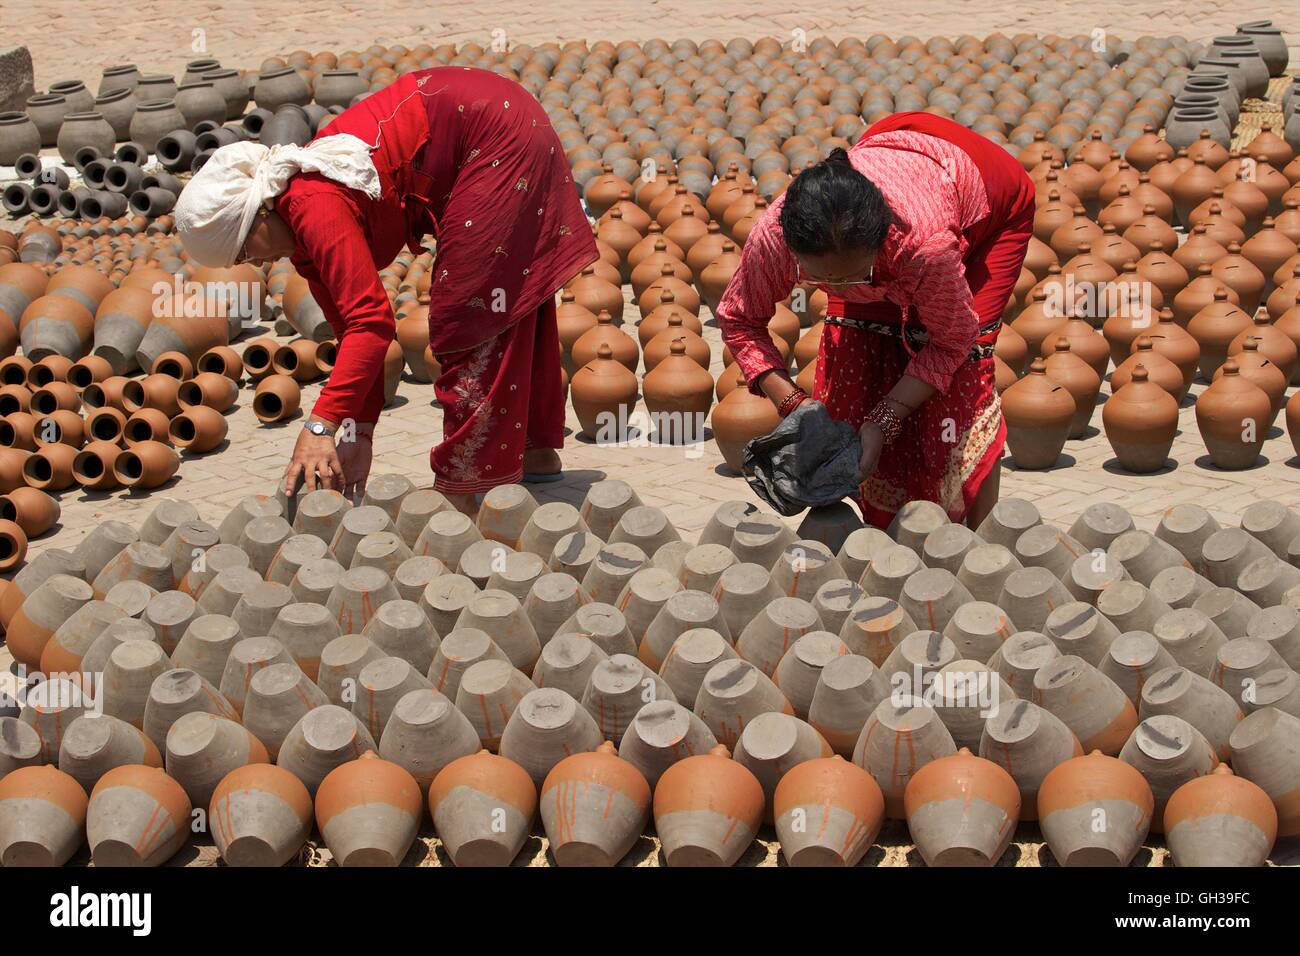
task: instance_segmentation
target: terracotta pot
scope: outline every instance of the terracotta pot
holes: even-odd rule
[[[597,318],[597,324],[584,331],[573,343],[571,353],[571,362],[575,369],[581,369],[596,359],[602,345],[608,346],[614,359],[631,372],[635,372],[639,361],[640,353],[635,340],[615,326],[609,312],[602,311]]]
[[[1300,718],[1274,707],[1265,707],[1253,713],[1237,724],[1229,739],[1234,773],[1262,788],[1272,801],[1278,814],[1278,836],[1284,838],[1300,834],[1300,817],[1295,808],[1293,794],[1300,784],[1300,768],[1290,750],[1290,742],[1300,725]]]
[[[879,831],[884,815],[883,797],[874,779],[860,768],[838,756],[804,761],[785,774],[776,788],[774,806],[777,833],[787,862],[791,866],[855,866],[867,852]]]
[[[310,834],[312,823],[312,803],[310,793],[295,776],[282,768],[262,763],[253,763],[233,769],[222,779],[213,792],[209,809],[213,839],[226,864],[230,866],[281,866],[295,858]]]
[[[94,595],[86,581],[59,572],[47,578],[29,593],[13,615],[7,626],[6,643],[15,660],[34,670],[38,665],[44,648],[60,625]]]
[[[916,773],[906,787],[905,804],[909,829],[928,866],[992,866],[998,861],[1009,844],[1020,814],[1020,793],[1013,778],[996,763],[973,756],[968,749],[962,748],[957,754],[940,758],[927,764]]]
[[[1241,254],[1241,247],[1234,242],[1227,245],[1229,255],[1218,260],[1212,268],[1212,274],[1237,293],[1241,301],[1243,311],[1248,315],[1253,315],[1260,304],[1267,280],[1265,274]]]
[[[168,438],[172,445],[195,453],[201,453],[213,450],[225,440],[228,430],[228,423],[225,417],[218,411],[203,404],[185,410],[170,421],[168,429]]]
[[[201,355],[195,365],[197,372],[212,372],[223,375],[238,383],[243,376],[243,361],[239,354],[228,346],[218,346],[209,350]]]
[[[1199,224],[1192,228],[1191,234],[1185,242],[1172,252],[1172,256],[1191,276],[1210,275],[1213,263],[1228,253],[1226,247],[1208,235],[1205,224]],[[1212,291],[1219,283],[1215,279],[1203,292],[1199,286],[1193,292],[1193,299],[1199,291],[1206,304],[1212,300]],[[1184,323],[1177,302],[1189,290],[1186,288],[1175,296],[1174,303],[1175,311],[1180,317],[1180,321]],[[1188,317],[1195,312],[1196,308],[1191,308]],[[1203,274],[1201,270],[1202,266],[1207,266]]]
[[[1235,359],[1226,359],[1221,368],[1223,375],[1197,398],[1196,409],[1197,424],[1212,460],[1217,467],[1235,469],[1251,467],[1257,460],[1274,411],[1268,395],[1256,385],[1242,376]]]
[[[1277,368],[1288,382],[1296,375],[1300,360],[1295,345],[1285,332],[1276,328],[1266,312],[1258,312],[1250,329],[1241,331],[1228,346],[1228,355],[1236,359],[1241,366],[1243,353],[1252,351],[1249,343],[1253,340],[1256,357],[1265,359]]]
[[[646,404],[652,416],[656,416],[656,432],[659,440],[671,443],[699,441],[703,434],[703,422],[713,401],[713,380],[710,374],[686,355],[686,342],[678,340],[671,343],[671,354],[646,375],[643,385]]]
[[[435,779],[429,791],[428,803],[436,831],[448,854],[456,866],[509,866],[527,839],[538,802],[537,788],[527,773],[513,761],[481,751],[476,754],[459,758],[446,766]]]
[[[1061,719],[1079,739],[1085,751],[1098,749],[1111,755],[1118,753],[1138,722],[1134,706],[1119,688],[1087,661],[1074,655],[1066,655],[1047,664],[1034,676],[1034,700]]]
[[[1082,437],[1089,424],[1101,385],[1101,379],[1087,362],[1072,353],[1070,340],[1058,337],[1053,351],[1043,362],[1048,378],[1065,388],[1075,402],[1075,409],[1066,437]]]
[[[1161,387],[1149,381],[1145,365],[1138,363],[1134,367],[1130,381],[1115,392],[1103,407],[1103,427],[1119,462],[1125,469],[1140,473],[1154,471],[1164,467],[1177,430],[1178,405],[1175,399]]]
[[[1181,402],[1187,388],[1183,372],[1155,349],[1156,340],[1148,335],[1142,335],[1133,343],[1132,352],[1112,375],[1111,382],[1112,396],[1130,382],[1134,368],[1140,364],[1146,369],[1149,381],[1165,390],[1177,402]]]
[[[762,818],[764,799],[762,788],[752,773],[728,757],[725,747],[717,746],[709,754],[689,757],[668,768],[661,777],[654,794],[655,825],[668,866],[730,866],[739,860],[754,838]]]
[[[73,777],[51,766],[25,766],[13,770],[0,779],[0,861],[7,867],[44,866],[63,866],[81,848],[88,803],[86,793]]]
[[[1066,317],[1053,302],[1048,302],[1048,290],[1039,289],[1032,294],[1032,301],[1009,326],[1025,340],[1028,355],[1036,357],[1042,353],[1044,341],[1051,335],[1061,330],[1066,324]]]
[[[87,809],[86,833],[93,861],[99,866],[160,866],[183,846],[189,837],[191,804],[182,787],[160,769],[128,765],[111,770],[101,778],[91,794]]]
[[[574,296],[574,302],[594,315],[598,314],[601,310],[608,311],[614,318],[616,324],[621,324],[624,317],[624,303],[621,289],[598,277],[592,267],[588,266],[579,277],[571,282],[568,289]]]
[[[1209,382],[1227,357],[1227,350],[1237,336],[1251,329],[1252,324],[1247,312],[1229,302],[1226,290],[1221,289],[1214,292],[1214,302],[1197,312],[1189,322],[1187,330],[1195,339],[1201,350],[1201,356],[1198,364],[1202,377]]]
[[[742,375],[738,380],[738,386],[723,399],[712,412],[711,419],[714,435],[727,466],[737,473],[741,472],[741,458],[744,447],[751,439],[771,433],[781,421],[771,402],[764,397],[752,394]]]
[[[61,510],[58,502],[46,493],[34,488],[25,487],[14,489],[0,497],[0,519],[15,522],[29,539],[42,535],[58,522]]]
[[[413,777],[398,765],[379,758],[372,750],[355,760],[337,767],[324,778],[315,795],[315,813],[317,824],[327,845],[340,866],[396,866],[402,861],[417,835],[423,809],[420,791]]]
[[[612,744],[606,740],[595,752],[575,754],[557,763],[542,783],[540,805],[541,815],[556,862],[562,866],[614,866],[621,860],[638,840],[649,815],[651,791],[640,771],[616,755]]]
[[[1002,402],[1008,429],[1008,440],[1013,456],[1021,468],[1051,468],[1056,462],[1069,432],[1076,410],[1075,403],[1068,390],[1048,378],[1044,361],[1039,358],[1034,360],[1027,375],[1003,393]]]
[[[740,265],[740,255],[735,245],[725,242],[722,245],[722,252],[701,272],[699,280],[700,292],[712,312],[716,312],[723,293]]]
[[[1045,837],[1057,861],[1064,866],[1126,866],[1138,852],[1148,832],[1154,809],[1154,799],[1149,786],[1139,772],[1124,762],[1094,751],[1088,756],[1077,757],[1060,764],[1043,779],[1038,798],[1038,817]],[[1103,827],[1090,826],[1099,814],[1104,814],[1107,825]]]
[[[1217,765],[1212,773],[1188,781],[1175,790],[1165,806],[1163,818],[1165,838],[1177,866],[1264,866],[1271,851],[1278,831],[1278,814],[1267,793],[1250,781],[1234,775],[1227,763]]]
[[[1161,715],[1144,719],[1137,727],[1119,755],[1121,760],[1136,768],[1150,784],[1154,800],[1154,810],[1151,828],[1153,832],[1163,832],[1163,818],[1167,801],[1174,791],[1189,780],[1209,774],[1219,762],[1213,748],[1202,734],[1183,719],[1170,715]]]
[[[28,537],[19,525],[9,520],[0,520],[0,571],[9,571],[21,565],[26,556],[28,544]]]
[[[297,382],[287,375],[267,375],[259,381],[255,394],[253,404],[254,413],[264,425],[282,421],[293,416],[298,410],[300,399],[300,388]]]
[[[119,482],[129,488],[152,489],[164,484],[174,476],[179,466],[179,459],[175,451],[162,442],[150,441],[137,444],[119,454],[113,464],[113,472]]]
[[[93,334],[94,320],[85,306],[71,296],[50,294],[35,299],[22,313],[19,323],[19,332],[24,354],[34,362],[52,354],[58,354],[76,360],[89,352]]]

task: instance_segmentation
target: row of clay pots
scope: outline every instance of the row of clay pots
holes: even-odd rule
[[[712,663],[710,657],[701,658],[706,668],[695,705],[697,717],[714,737],[735,744],[737,757],[757,778],[766,805],[772,799],[771,790],[789,764],[827,751],[829,743],[810,725],[788,713],[794,701],[807,701],[800,693],[799,667],[826,667],[829,660],[845,656],[844,649],[836,654],[833,636],[828,634],[829,658],[814,647],[827,641],[809,634],[793,647],[794,657],[780,653],[780,643],[775,646],[775,654],[763,649],[769,646],[768,631],[776,634],[779,642],[783,631],[788,639],[790,628],[815,629],[818,617],[816,610],[804,624],[791,614],[802,614],[802,598],[762,599],[741,620],[750,619],[741,629],[735,647],[752,660]],[[397,696],[421,689],[419,684],[412,685],[411,663],[399,661],[400,667],[394,665],[395,658],[371,658],[369,666],[350,652],[354,666],[360,667],[360,685],[364,688],[363,699],[354,702],[354,715],[336,706],[317,705],[301,718],[312,726],[287,727],[284,714],[270,722],[272,702],[284,696],[281,689],[299,688],[299,693],[311,687],[308,676],[297,674],[275,639],[251,639],[232,648],[222,676],[222,691],[233,694],[237,688],[247,688],[248,695],[231,698],[245,722],[260,729],[260,736],[277,742],[274,748],[282,765],[292,770],[307,784],[309,792],[320,786],[338,759],[321,752],[324,731],[335,724],[347,731],[339,744],[364,734],[360,739],[379,737],[381,754],[386,751],[387,736],[395,724],[375,721],[376,707],[381,715],[392,714],[395,719],[399,712],[393,708]],[[642,763],[643,746],[657,739],[680,739],[680,734],[671,731],[666,738],[659,734],[659,724],[668,716],[690,712],[673,710],[669,689],[681,686],[669,680],[668,662],[673,656],[663,659],[662,682],[656,691],[661,707],[637,714],[632,723],[624,724],[619,717],[619,707],[614,702],[627,692],[636,697],[647,672],[632,657],[622,658],[617,654],[608,661],[595,663],[582,693],[582,705],[574,696],[553,685],[524,694],[503,729],[487,723],[472,727],[473,736],[467,741],[468,748],[478,744],[494,745],[513,760],[519,761],[536,785],[542,782],[554,763],[564,756],[559,740],[569,740],[569,748],[578,740],[590,741],[580,747],[593,748],[601,736],[621,736],[620,753],[644,768],[648,779],[656,763]],[[477,714],[486,713],[485,706],[489,700],[504,711],[510,706],[511,681],[521,683],[520,694],[529,686],[523,675],[513,667],[547,663],[547,682],[560,679],[560,671],[568,661],[577,661],[573,655],[538,659],[537,637],[514,610],[520,603],[505,592],[483,592],[481,601],[472,594],[477,590],[475,580],[464,575],[488,576],[486,570],[477,570],[471,560],[477,552],[460,531],[460,544],[452,544],[448,534],[455,531],[437,512],[422,532],[417,524],[408,532],[422,554],[436,554],[443,560],[455,563],[462,574],[447,576],[445,582],[434,578],[431,589],[423,594],[431,613],[445,613],[452,608],[444,602],[459,592],[461,610],[454,624],[447,622],[448,641],[455,630],[468,637],[467,628],[487,628],[482,639],[485,649],[495,644],[506,659],[481,659],[484,648],[472,653],[481,660],[457,675],[456,708],[471,723]],[[1035,700],[1074,734],[1083,746],[1127,758],[1129,747],[1145,748],[1141,760],[1154,760],[1173,737],[1172,728],[1160,726],[1158,734],[1147,735],[1137,720],[1131,696],[1136,691],[1126,691],[1116,681],[1122,678],[1122,671],[1110,670],[1110,657],[1121,667],[1128,658],[1115,658],[1114,650],[1104,643],[1088,646],[1089,658],[1100,661],[1100,667],[1072,653],[1052,661],[1042,659],[1032,677]],[[974,639],[974,622],[965,623],[956,611],[945,611],[953,600],[966,600],[970,593],[947,582],[953,573],[934,566],[931,570],[915,572],[902,581],[897,593],[904,614],[919,615],[925,610],[937,623],[944,623],[945,636],[916,632],[896,645],[872,648],[871,644],[864,647],[872,657],[847,656],[881,668],[881,675],[890,675],[903,669],[943,666],[944,663],[970,671],[970,663],[956,661],[956,649],[947,635],[966,641]],[[954,735],[966,725],[961,722],[961,708],[948,713],[949,704],[940,701],[936,709],[895,705],[884,699],[888,680],[881,676],[878,708],[874,720],[861,728],[852,756],[878,778],[888,812],[896,814],[906,794],[897,776],[897,757],[876,764],[874,756],[876,747],[883,747],[882,754],[896,753],[888,744],[889,734],[906,734],[919,744],[922,739],[931,739],[930,749],[914,751],[915,770],[930,758],[952,753]],[[730,627],[719,617],[720,609],[709,610],[706,593],[679,591],[681,585],[659,568],[646,568],[641,574],[633,575],[618,603],[627,609],[627,623],[635,618],[637,631],[646,628],[641,645],[642,662],[662,656],[663,636],[680,633],[679,641],[686,641],[685,630],[712,627],[722,635],[723,644]],[[1089,633],[1080,630],[1078,605],[1070,607],[1069,593],[1062,598],[1042,587],[1034,572],[1045,572],[1051,580],[1054,573],[1039,565],[1011,574],[1001,589],[997,604],[1007,608],[1021,626],[1037,628],[1072,652],[1084,649],[1083,641]],[[542,554],[569,552],[562,547],[564,529],[573,528],[581,514],[570,506],[533,506],[525,520],[516,520],[511,526],[503,523],[503,516],[529,504],[529,494],[517,488],[502,489],[502,493],[491,496],[491,502],[485,507],[480,532],[490,529],[497,536],[493,549],[513,542],[523,548],[539,548]],[[647,519],[656,518],[653,510],[634,505],[634,499],[611,483],[610,488],[593,489],[586,510],[594,519],[600,510],[603,524],[597,526],[613,543],[630,540],[663,542],[662,546],[672,546],[671,525],[647,523]],[[32,640],[40,640],[34,627],[47,627],[69,617],[66,601],[81,601],[74,579],[52,574],[29,596],[18,612],[8,620],[10,643],[24,658],[32,658],[32,652],[23,650]],[[243,502],[225,521],[220,532],[211,528],[208,544],[226,536],[235,536],[242,547],[265,555],[255,567],[270,570],[274,562],[270,549],[286,547],[292,529],[277,516],[278,506],[272,502]],[[1087,537],[1094,547],[1110,542],[1110,552],[1145,580],[1151,580],[1156,567],[1177,567],[1175,563],[1153,563],[1151,552],[1158,539],[1140,532],[1122,532],[1121,513],[1106,516],[1105,523],[1090,513],[1071,532]],[[1028,515],[1017,514],[1033,508],[1024,502],[1002,502],[978,532],[989,541],[1004,535],[1004,529],[1025,529],[1003,539],[1012,543],[1026,559],[1032,557],[1028,537],[1060,543],[1066,539],[1065,533],[1033,523]],[[825,579],[828,585],[845,575],[845,569],[828,554],[814,562],[814,567],[801,567],[796,577],[783,559],[788,552],[777,537],[774,566],[771,567],[773,579],[783,581],[781,588],[791,588],[787,593],[808,593]],[[895,540],[919,543],[923,534],[926,554],[931,554],[930,538],[943,528],[947,517],[922,503],[904,510],[892,531]],[[334,553],[344,558],[343,545],[354,542],[358,554],[365,546],[358,538],[367,528],[383,528],[386,511],[374,506],[344,512],[338,530],[329,535]],[[714,518],[724,542],[723,551],[731,550],[738,555],[742,546],[749,549],[760,522],[744,510],[734,511],[725,507]],[[205,610],[232,609],[237,620],[245,614],[253,614],[252,605],[245,610],[236,602],[232,608],[226,593],[232,587],[251,595],[246,589],[261,578],[257,574],[248,584],[237,584],[237,579],[220,571],[207,588],[217,588],[212,594],[222,604],[210,604],[206,589],[200,589],[200,601],[204,602]],[[140,649],[115,650],[109,660],[109,676],[120,671],[124,679],[127,671],[159,666],[162,661],[157,650],[150,650],[140,658],[142,650],[148,650],[148,641]],[[355,567],[340,581],[364,597],[383,593],[388,586],[386,575],[378,567]],[[105,563],[104,570],[95,575],[95,590],[100,591],[117,579],[118,570],[127,570],[150,553],[142,546],[130,545],[120,553],[121,561]],[[371,493],[390,502],[392,508],[396,501],[404,501],[398,512],[399,520],[408,499],[421,502],[421,510],[433,493],[413,493],[408,483],[375,483]],[[147,729],[151,720],[148,708],[153,700],[153,690],[141,710],[138,703],[135,710],[120,710],[129,698],[113,691],[122,682],[116,676],[108,683],[108,708],[126,716],[142,713]],[[1278,515],[1251,514],[1244,517],[1257,532],[1286,537],[1284,510]],[[867,564],[862,585],[869,585],[873,594],[888,592],[888,566],[878,566],[879,560]],[[159,532],[148,531],[157,541],[170,525],[181,528],[186,509],[158,509],[142,532],[156,519],[162,525]],[[1214,672],[1222,686],[1229,669],[1244,675],[1243,663],[1237,662],[1225,645],[1213,670],[1205,670],[1205,662],[1198,665],[1207,674]],[[1121,611],[1109,599],[1124,590],[1117,586],[1092,592],[1098,610],[1117,616]],[[1279,795],[1286,793],[1288,762],[1246,763],[1238,769],[1248,770],[1252,780],[1257,778],[1260,766],[1279,766],[1285,771],[1277,783],[1260,784],[1267,787],[1283,787]],[[1217,743],[1214,752],[1255,752],[1257,735]],[[348,619],[348,626],[360,628],[377,636],[381,634],[372,628],[375,606],[388,604],[376,597],[368,598],[371,609],[361,620]],[[1185,712],[1187,721],[1197,730],[1210,725],[1205,723],[1212,709],[1202,705]],[[861,641],[866,628],[860,631],[857,613],[845,618],[843,640]],[[437,653],[429,664],[429,683],[437,676],[443,691],[450,689],[445,682],[447,657],[439,664]],[[1164,692],[1169,682],[1162,675],[1155,675],[1141,694],[1144,709],[1150,696],[1153,706],[1157,704],[1149,689]],[[1032,601],[1059,605],[1061,613],[1044,613],[1044,624],[1032,617]],[[347,610],[352,597],[329,598],[328,612],[336,616],[356,611]],[[229,684],[230,677],[248,672],[242,670],[254,660],[261,669],[249,688],[245,677]],[[316,670],[325,684],[323,668],[328,658],[333,669],[332,643],[318,652]],[[1065,563],[1071,572],[1071,588],[1088,587],[1086,578],[1078,578],[1079,562]],[[1190,665],[1192,649],[1170,642],[1169,651],[1179,654],[1178,662]],[[690,554],[682,555],[682,572],[699,575],[704,566],[690,562]],[[159,581],[163,590],[176,578],[161,552],[166,579],[149,578]],[[809,713],[813,719],[829,718],[829,711],[819,711],[814,692]],[[1222,555],[1209,547],[1216,537],[1206,539],[1205,559],[1221,562]],[[800,542],[800,551],[806,558],[818,553],[816,542]],[[863,606],[863,623],[881,619],[874,606]],[[736,581],[721,577],[719,593],[736,592]],[[326,637],[308,624],[307,632],[294,631],[304,637],[315,636],[316,641]],[[318,512],[304,500],[298,515],[306,518]],[[32,579],[16,580],[14,585],[21,593],[32,585]],[[539,542],[537,536],[544,532],[555,542],[555,549]],[[999,646],[994,639],[995,657],[1010,653],[1009,645]],[[848,560],[852,534],[841,545],[841,554]],[[263,518],[252,519],[250,508],[270,511]],[[44,563],[44,568],[61,567],[54,554]],[[772,672],[780,680],[780,687],[764,678],[764,672]],[[1143,773],[1152,774],[1165,765],[1141,766]],[[1023,667],[1022,659],[1007,657],[1010,667]],[[450,511],[441,513],[464,524],[466,519]],[[537,608],[528,616],[541,624],[543,617]],[[746,518],[745,541],[741,542],[740,519]],[[1081,545],[1076,552],[1084,562],[1091,561]],[[56,602],[42,618],[38,613],[50,601]],[[463,579],[469,593],[461,592],[455,578]],[[415,721],[415,714],[408,714],[398,726]],[[331,493],[320,493],[321,504],[331,501]],[[529,600],[542,595],[538,588],[530,589]],[[1006,675],[1023,677],[1024,671],[1007,670]],[[1279,712],[1273,708],[1261,708],[1260,713],[1266,715]],[[286,727],[287,735],[279,737],[274,727]],[[640,697],[627,713],[632,714],[641,705]],[[1269,753],[1273,744],[1263,743],[1261,753]],[[729,524],[737,530],[731,536],[724,535]],[[294,576],[294,585],[303,583],[301,574]],[[1164,635],[1165,632],[1157,621],[1156,635]],[[385,621],[386,626],[399,626],[398,620]],[[568,640],[556,645],[556,652],[565,645],[572,645]],[[710,528],[704,536],[718,540]],[[464,661],[465,653],[455,653],[455,658]],[[880,597],[865,598],[868,602],[880,602]],[[594,590],[596,580],[585,574]],[[1050,535],[1035,535],[1036,527]],[[607,614],[621,615],[612,606]],[[1114,641],[1118,630],[1104,640]],[[601,726],[597,726],[594,715],[599,714]],[[281,675],[291,679],[280,685]],[[450,713],[450,700],[442,713]],[[1295,823],[1288,818],[1286,831]],[[160,635],[166,649],[166,633]],[[283,659],[285,665],[279,666],[274,661]],[[1214,685],[1202,677],[1207,688]],[[621,515],[608,524],[621,508]],[[997,732],[985,725],[984,732]],[[567,585],[571,595],[576,585]],[[1104,662],[1099,656],[1111,653]],[[450,648],[438,648],[451,655]],[[446,585],[457,585],[453,592]],[[330,752],[347,753],[336,748]],[[418,619],[419,607],[413,607]],[[374,525],[372,518],[382,519]],[[1193,742],[1200,737],[1188,736]],[[1263,595],[1252,588],[1252,594]],[[511,630],[500,630],[504,624]],[[974,745],[975,737],[967,737]],[[1290,523],[1297,523],[1293,514]],[[750,617],[759,608],[757,617]],[[1178,669],[1174,669],[1173,676],[1178,676]],[[1174,641],[1172,632],[1167,640]],[[425,688],[427,694],[435,688]],[[1151,786],[1157,788],[1153,777]],[[1132,760],[1139,760],[1139,756],[1132,756]]]

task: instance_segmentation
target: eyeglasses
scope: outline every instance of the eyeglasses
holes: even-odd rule
[[[801,267],[796,259],[796,284],[805,284],[822,285],[835,288],[854,286],[865,286],[874,284],[874,264],[870,267],[868,275],[865,279],[836,281],[808,275],[803,272]]]

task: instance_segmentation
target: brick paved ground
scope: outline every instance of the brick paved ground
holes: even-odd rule
[[[1073,0],[973,3],[917,0],[895,11],[847,2],[746,2],[740,17],[724,12],[725,4],[647,0],[624,3],[557,2],[528,5],[482,0],[467,11],[422,3],[294,3],[266,0],[181,5],[148,0],[124,9],[110,0],[51,0],[37,4],[5,4],[5,39],[29,45],[36,63],[38,89],[72,76],[96,83],[102,66],[133,61],[150,71],[179,72],[192,57],[192,30],[206,30],[206,52],[233,66],[254,67],[266,56],[294,49],[363,49],[372,43],[486,40],[500,26],[517,42],[580,38],[786,36],[793,27],[837,37],[845,33],[939,35],[1033,32],[1076,33],[1100,28],[1130,39],[1145,33],[1209,38],[1247,19],[1278,17],[1280,5],[1262,2],[1128,3]],[[1153,528],[1164,508],[1195,500],[1232,523],[1251,502],[1269,497],[1300,508],[1300,464],[1283,429],[1272,429],[1260,466],[1243,472],[1224,472],[1210,465],[1196,427],[1191,399],[1205,387],[1197,384],[1183,406],[1172,466],[1157,475],[1139,476],[1119,472],[1100,428],[1100,404],[1087,437],[1067,444],[1065,457],[1049,472],[1004,469],[1003,495],[1033,499],[1048,520],[1066,528],[1089,503],[1109,500],[1130,509],[1140,527]],[[271,491],[299,431],[301,417],[278,427],[260,427],[251,410],[251,389],[230,414],[229,444],[217,453],[183,460],[177,478],[153,495],[64,493],[61,526],[30,546],[32,555],[49,546],[70,548],[107,517],[138,523],[162,495],[190,500],[214,524],[246,494]],[[590,483],[608,477],[630,481],[646,503],[662,507],[687,539],[693,539],[720,502],[752,497],[741,479],[728,473],[712,440],[692,447],[597,447],[571,436],[564,454],[568,477],[561,483],[533,488],[538,499],[580,502]],[[441,435],[441,413],[433,403],[433,386],[404,381],[376,433],[376,472],[404,473],[421,486],[430,483],[427,450]],[[917,865],[901,824],[885,829],[867,865]],[[1022,833],[1002,865],[1039,865],[1044,854],[1035,831]],[[752,847],[743,864],[776,865],[776,847],[768,840]],[[407,864],[439,865],[447,859],[429,843],[414,847]],[[215,861],[212,847],[188,848],[175,863],[204,865]],[[629,856],[628,865],[654,865],[656,850],[648,838]],[[517,864],[546,865],[545,845],[535,837]],[[715,322],[704,333],[713,350],[715,377],[721,370],[721,345]],[[1165,850],[1144,850],[1137,863],[1161,865]],[[304,413],[321,389],[317,385],[304,388]],[[322,850],[307,849],[303,862],[320,862]],[[1300,62],[1300,46],[1293,45],[1292,63]],[[575,435],[578,423],[570,410],[569,426]]]

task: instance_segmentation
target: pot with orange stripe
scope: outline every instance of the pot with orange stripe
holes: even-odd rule
[[[4,867],[63,866],[81,846],[87,811],[86,793],[72,776],[48,765],[21,767],[10,772],[0,782],[0,862]]]
[[[483,751],[451,762],[440,771],[429,790],[428,803],[438,837],[456,866],[509,866],[527,840],[538,801],[537,790],[527,771],[511,760]]]
[[[994,866],[1009,845],[1020,815],[1021,797],[1016,782],[1000,765],[973,755],[964,747],[955,754],[932,761],[919,770],[907,785],[904,800],[909,830],[928,866]]]
[[[777,785],[774,797],[775,826],[786,861],[790,866],[856,866],[874,842],[884,818],[884,798],[879,786],[869,773],[839,756],[833,756],[804,761],[787,772]]]
[[[423,810],[420,789],[413,776],[400,766],[382,759],[373,751],[367,751],[360,758],[337,767],[324,778],[316,793],[315,812],[318,827],[339,866],[398,866],[417,836]]]
[[[630,763],[617,756],[613,744],[606,740],[593,752],[575,754],[559,762],[547,776],[541,789],[540,812],[552,853],[560,866],[614,866],[631,850],[642,833],[649,816],[651,790],[643,775]]]
[[[762,786],[752,772],[730,758],[726,746],[718,745],[708,754],[689,757],[674,764],[665,771],[655,788],[653,805],[655,825],[668,866],[733,866],[752,844],[762,820],[765,802]]]
[[[296,856],[310,834],[312,825],[312,801],[307,789],[295,775],[280,767],[263,763],[251,763],[233,770],[222,779],[214,791],[209,808],[209,828],[216,846],[227,866],[260,867],[282,866]]]
[[[1038,817],[1043,834],[1056,860],[1063,866],[1127,866],[1139,850],[1149,830],[1155,803],[1151,788],[1138,770],[1122,761],[1094,749],[1090,754],[1070,759],[1054,768],[1042,782],[1038,795]]]
[[[1173,793],[1165,806],[1163,824],[1166,841],[1178,867],[1210,866],[1263,866],[1272,850],[1278,829],[1278,813],[1272,801],[1264,790],[1250,781],[1234,775],[1228,764],[1219,764],[1212,773],[1187,781]]]
[[[183,788],[161,769],[137,765],[125,765],[112,770],[99,779],[90,797],[86,819],[86,831],[94,866],[160,866],[182,848],[190,835],[191,803]]]

